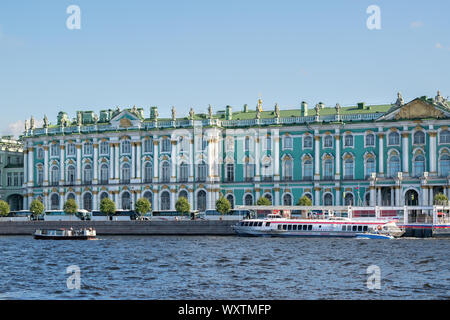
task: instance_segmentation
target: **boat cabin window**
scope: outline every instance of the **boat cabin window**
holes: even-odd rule
[[[357,226],[353,226],[352,230],[355,231],[357,231]]]
[[[347,229],[345,225],[342,226],[342,231],[346,231],[346,229]]]
[[[363,231],[366,232],[368,231],[368,226],[363,226]]]
[[[287,230],[287,225],[283,225],[283,230]]]
[[[281,230],[282,229],[282,225],[279,224],[278,226],[278,230]]]
[[[267,227],[270,226],[270,222],[266,222],[265,226]]]
[[[358,226],[358,231],[362,231],[362,226]]]
[[[288,226],[288,230],[292,230],[292,225],[289,224]]]
[[[297,229],[297,225],[293,225],[292,228],[295,232]]]
[[[312,225],[308,225],[308,230],[312,230]]]

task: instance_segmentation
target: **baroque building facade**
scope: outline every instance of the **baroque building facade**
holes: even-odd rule
[[[23,210],[23,195],[22,188],[24,181],[24,176],[23,149],[21,141],[16,140],[11,136],[2,136],[0,139],[0,177],[1,181],[0,190],[0,200],[6,201],[9,205],[11,211]]]
[[[24,209],[36,198],[43,202],[47,210],[61,210],[65,201],[70,198],[76,199],[80,207],[89,210],[98,210],[101,199],[107,197],[115,201],[118,208],[132,209],[138,198],[144,197],[150,200],[153,210],[174,210],[176,199],[186,197],[195,210],[215,209],[215,202],[223,195],[234,205],[254,205],[259,197],[266,197],[275,205],[293,205],[305,194],[316,205],[360,205],[375,206],[430,205],[438,192],[450,195],[449,177],[450,169],[450,109],[447,101],[439,92],[435,98],[419,97],[405,104],[400,92],[394,104],[367,106],[363,103],[347,107],[327,107],[319,102],[312,110],[304,101],[297,109],[281,110],[277,105],[271,110],[264,112],[260,98],[255,109],[250,111],[246,104],[241,111],[233,112],[231,105],[214,114],[210,105],[206,113],[196,114],[191,107],[188,117],[176,118],[176,110],[172,106],[172,118],[160,119],[157,107],[151,107],[149,117],[145,117],[143,108],[104,110],[98,115],[91,111],[79,111],[76,118],[70,120],[65,112],[59,112],[56,124],[50,124],[45,116],[43,128],[36,128],[33,117],[25,123],[24,142]]]

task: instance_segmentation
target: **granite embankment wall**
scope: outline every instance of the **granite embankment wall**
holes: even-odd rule
[[[96,231],[98,235],[233,235],[235,234],[231,226],[238,222],[227,220],[220,221],[190,220],[180,221],[29,221],[23,222],[11,221],[4,221],[0,222],[0,235],[32,235],[36,229],[45,229],[68,228],[73,227],[74,229],[86,227],[93,227]]]

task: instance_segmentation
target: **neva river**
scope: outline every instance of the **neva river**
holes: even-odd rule
[[[30,236],[16,237],[0,237],[0,299],[241,299],[450,299],[450,239],[409,239],[387,240],[289,238],[255,238],[196,236],[101,237],[95,241],[37,241]],[[381,289],[369,290],[367,286],[367,268],[372,265],[379,266],[381,273]],[[73,290],[67,288],[67,280],[72,274],[66,274],[66,267],[76,264],[80,269],[81,288]]]

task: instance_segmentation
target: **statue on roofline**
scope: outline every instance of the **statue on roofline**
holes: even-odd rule
[[[193,109],[191,106],[190,110],[189,115],[190,120],[194,120],[194,116],[195,114]]]
[[[397,99],[394,105],[399,107],[400,106],[404,105],[404,100],[401,93],[399,91],[397,94]]]
[[[25,122],[24,126],[25,124],[25,132],[29,131],[28,130],[28,121],[26,118]]]
[[[208,110],[209,119],[212,119],[213,117],[213,112],[212,107],[213,106],[209,105]]]
[[[44,128],[48,128],[49,122],[48,124],[48,119],[46,115],[44,115],[43,124]]]
[[[35,121],[33,116],[31,116],[30,123],[30,127],[33,131],[35,127]]]
[[[278,105],[276,102],[275,107],[275,112],[276,118],[280,118],[280,110]]]
[[[175,121],[176,119],[176,110],[174,106],[173,105],[171,110],[172,114],[172,121]]]

